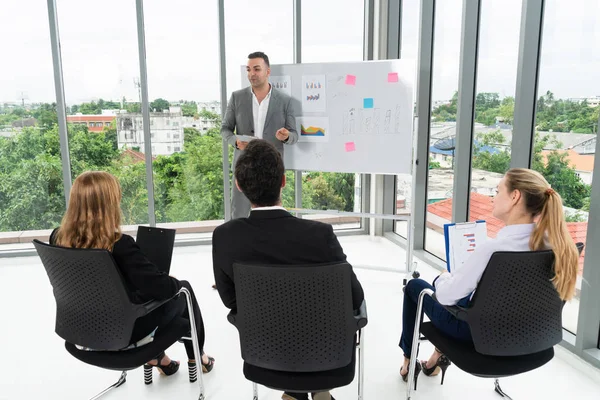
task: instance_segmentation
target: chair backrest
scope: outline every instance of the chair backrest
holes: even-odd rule
[[[551,348],[562,340],[562,309],[564,304],[551,280],[554,275],[554,255],[551,250],[545,251],[511,252],[496,252],[492,256],[479,283],[468,313],[468,319],[476,351],[485,355],[498,356],[516,356],[535,353]]]
[[[117,350],[125,347],[129,344],[136,316],[135,310],[129,298],[119,271],[110,253],[106,250],[92,249],[76,249],[53,246],[34,240],[34,245],[45,268],[51,284],[56,302],[56,333],[67,342],[99,350]]]
[[[236,326],[239,331],[242,356],[246,363],[268,369],[290,372],[319,372],[344,367],[350,364],[354,350],[354,338],[357,328],[353,315],[351,284],[351,266],[346,262],[333,264],[303,265],[250,265],[237,263],[233,265],[237,307]]]

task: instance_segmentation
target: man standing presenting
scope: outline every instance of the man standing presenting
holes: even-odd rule
[[[248,55],[247,72],[250,87],[233,92],[227,106],[221,129],[221,133],[227,143],[235,148],[234,152],[233,169],[235,167],[237,160],[246,147],[248,143],[238,139],[236,135],[254,136],[267,141],[275,146],[275,147],[283,157],[284,144],[291,145],[297,142],[298,138],[295,116],[291,97],[278,90],[274,90],[269,82],[270,70],[270,63],[267,55],[261,52],[255,52]],[[236,186],[232,184],[232,219],[248,217],[250,210],[250,203],[246,197]]]

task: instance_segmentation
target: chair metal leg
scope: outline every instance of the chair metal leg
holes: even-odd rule
[[[192,298],[190,292],[185,288],[181,288],[179,292],[185,295],[186,299],[190,322],[191,328],[191,335],[196,363],[202,363],[202,358],[200,353],[194,314],[193,309]],[[203,400],[205,399],[203,379],[202,373],[199,373],[197,381],[200,389],[198,400]]]
[[[120,386],[124,383],[126,382],[127,371],[123,371],[118,381],[101,392],[95,396],[90,399],[90,400],[94,400],[98,399],[105,394],[114,389]]]
[[[417,307],[417,311],[415,321],[415,325],[413,335],[413,340],[411,350],[411,356],[409,364],[409,373],[407,383],[407,400],[411,400],[415,376],[416,363],[417,359],[418,348],[420,335],[420,328],[422,313],[424,296],[429,295],[431,296],[434,292],[430,289],[423,289],[419,295]]]
[[[253,400],[258,400],[258,387],[257,383],[253,382]]]
[[[359,342],[357,346],[359,363],[358,369],[359,367],[358,391],[358,400],[363,400],[364,382],[364,328],[358,332]]]
[[[495,391],[501,396],[509,400],[512,400],[512,398],[505,393],[500,386],[499,381],[499,379],[495,379]]]

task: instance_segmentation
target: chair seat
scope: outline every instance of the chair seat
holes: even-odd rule
[[[550,361],[554,355],[554,350],[552,347],[546,350],[528,355],[503,357],[499,356],[489,356],[476,352],[473,343],[460,341],[450,338],[442,333],[433,326],[431,322],[421,324],[421,333],[438,349],[443,353],[460,369],[470,374],[481,377],[492,378],[499,378],[518,374],[530,371],[543,365]]]
[[[186,319],[179,318],[169,323],[169,331],[162,333],[157,331],[152,342],[138,348],[122,351],[90,351],[80,350],[74,345],[65,341],[65,347],[68,352],[76,358],[85,363],[107,369],[123,371],[137,368],[154,358],[164,350],[168,348],[183,336],[189,335],[189,324]]]
[[[344,367],[332,370],[316,372],[309,372],[303,373],[278,371],[254,366],[245,362],[244,364],[243,371],[246,378],[251,381],[276,390],[306,392],[326,391],[331,389],[348,385],[354,380],[355,372],[356,350],[352,352],[352,359],[350,364]]]

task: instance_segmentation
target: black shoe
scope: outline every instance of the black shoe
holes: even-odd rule
[[[174,374],[178,371],[180,363],[172,360],[169,364],[165,365],[161,365],[161,360],[165,357],[165,353],[163,352],[158,355],[156,359],[157,363],[156,365],[152,365],[147,363],[144,366],[144,380],[145,384],[152,384],[152,368],[157,368],[161,374],[169,376]]]
[[[420,373],[422,368],[421,363],[417,359],[415,366],[414,385],[414,390],[418,389],[417,388],[417,382],[419,374]],[[407,382],[410,371],[408,369],[405,375],[400,372],[400,374],[404,382]]]
[[[443,385],[446,369],[451,365],[451,361],[443,353],[437,360],[435,365],[431,368],[426,368],[426,361],[421,361],[421,365],[423,372],[427,376],[434,376],[438,375],[441,371],[442,375],[441,384]]]

